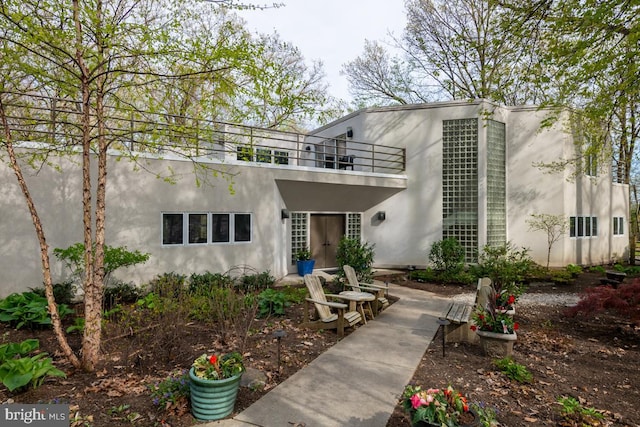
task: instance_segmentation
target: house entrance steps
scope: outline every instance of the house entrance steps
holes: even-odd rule
[[[247,427],[251,426],[278,427],[304,426],[309,427],[385,427],[405,387],[410,381],[426,350],[438,331],[438,318],[450,300],[428,292],[403,287],[390,283],[389,294],[400,299],[366,324],[362,326],[326,351],[305,367],[274,388],[248,408],[229,419],[201,424],[206,427]]]

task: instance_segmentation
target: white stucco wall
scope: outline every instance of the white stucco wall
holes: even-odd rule
[[[210,177],[210,183],[198,187],[195,183],[192,163],[183,161],[151,160],[144,166],[153,171],[166,171],[168,164],[181,179],[175,184],[169,184],[144,171],[133,172],[131,163],[125,161],[117,162],[111,159],[109,167],[107,201],[106,244],[151,253],[151,259],[144,265],[117,272],[115,276],[127,282],[144,283],[159,273],[172,272],[188,275],[207,271],[222,272],[234,266],[245,265],[280,276],[286,274],[287,224],[279,215],[284,205],[268,167],[235,166],[227,170],[235,175],[231,184],[235,193],[230,195],[229,183],[222,178]],[[38,243],[24,200],[10,171],[3,165],[0,170],[2,204],[0,204],[0,232],[3,241],[1,258],[3,295],[37,286],[42,282]],[[37,176],[29,177],[28,182],[43,221],[49,245],[55,281],[64,279],[67,273],[52,254],[53,247],[66,247],[82,240],[81,207],[80,193],[81,187],[79,166],[62,162],[64,173],[58,173],[45,166]],[[187,212],[252,213],[252,243],[176,246],[163,246],[161,240],[161,212]]]

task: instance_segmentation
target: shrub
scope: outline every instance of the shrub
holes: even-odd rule
[[[570,307],[565,310],[566,315],[572,317],[579,315],[592,317],[599,313],[606,311],[623,316],[633,321],[640,320],[640,279],[636,279],[630,284],[623,284],[615,288],[608,286],[599,286],[586,289],[581,296],[579,302],[574,306]]]
[[[165,273],[154,278],[149,284],[149,290],[161,297],[175,298],[182,294],[185,290],[185,286],[186,276],[178,274],[174,272]]]
[[[61,304],[71,304],[75,295],[76,288],[72,281],[68,281],[66,282],[53,284],[53,292],[56,303]],[[44,298],[46,298],[45,290],[43,286],[38,288],[31,288],[30,291]]]
[[[522,383],[530,383],[533,378],[532,374],[528,371],[526,367],[513,361],[514,360],[506,356],[506,358],[495,360],[494,363],[498,369],[510,379]]]
[[[232,278],[226,274],[207,272],[200,274],[193,273],[189,279],[189,292],[192,294],[208,295],[211,291],[212,288],[226,288],[233,286],[234,282]]]
[[[509,289],[509,293],[520,295],[524,289],[517,287],[533,275],[539,268],[528,255],[529,250],[525,248],[518,250],[509,242],[501,246],[493,247],[485,245],[479,257],[479,264],[471,269],[476,278],[485,277],[489,277],[498,294],[504,289],[515,285],[517,289]]]
[[[111,273],[119,268],[131,266],[146,262],[150,258],[150,254],[137,251],[130,251],[125,247],[113,247],[106,245],[104,247],[104,272],[105,270],[104,282],[108,283]],[[64,249],[60,248],[56,248],[52,251],[58,259],[64,262],[66,266],[70,269],[73,276],[80,282],[85,269],[84,260],[84,256],[85,248],[83,243],[77,243]]]
[[[434,243],[431,248],[429,255],[429,260],[434,266],[436,270],[445,271],[449,273],[456,273],[461,271],[464,267],[464,249],[455,238],[448,238]]]
[[[283,292],[272,289],[267,289],[258,294],[258,311],[259,317],[267,317],[271,315],[281,316],[285,314],[285,308],[290,305],[290,303]]]
[[[589,426],[601,425],[600,420],[604,419],[604,415],[594,408],[590,407],[583,407],[581,403],[576,399],[572,397],[564,397],[564,396],[557,399],[561,407],[561,414],[565,419],[570,421],[570,425]]]
[[[47,327],[51,325],[51,320],[48,309],[48,304],[46,298],[32,292],[15,293],[0,301],[0,322],[7,322],[17,329],[24,327],[31,329],[42,327]],[[61,319],[70,314],[75,312],[64,304],[58,304],[58,312]]]
[[[602,274],[606,273],[606,269],[602,266],[593,266],[589,268],[589,271],[593,273],[602,273]]]
[[[136,302],[140,297],[142,292],[138,287],[132,284],[124,283],[119,283],[113,286],[108,286],[104,288],[103,310],[109,310],[119,304],[128,304]]]
[[[358,280],[364,283],[371,283],[373,279],[372,265],[374,258],[374,246],[356,239],[350,238],[344,236],[340,241],[338,245],[336,256],[337,263],[340,268],[336,275],[339,279],[346,277],[342,268],[345,264],[353,267],[356,273]]]
[[[571,276],[575,278],[576,277],[583,271],[581,266],[573,264],[569,264],[568,266],[567,264],[566,270]]]
[[[241,276],[237,281],[236,286],[240,291],[247,292],[252,292],[261,290],[269,288],[275,283],[275,278],[271,276],[270,271],[260,273],[245,275]]]

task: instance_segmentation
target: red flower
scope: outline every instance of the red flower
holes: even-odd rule
[[[510,295],[508,299],[508,304],[513,304],[515,301],[515,297],[512,295]]]
[[[514,323],[513,327],[514,331],[518,330],[519,329],[519,325],[516,321],[516,323]]]
[[[215,365],[217,361],[217,357],[216,355],[212,355],[209,359],[210,364]]]
[[[477,330],[477,326],[475,325],[471,325],[470,328],[472,331],[476,331]]]

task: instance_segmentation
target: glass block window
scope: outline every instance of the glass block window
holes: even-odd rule
[[[296,255],[298,251],[309,247],[308,237],[309,217],[307,213],[297,212],[291,212],[291,247],[292,251],[291,258],[291,262],[293,265],[296,261]]]
[[[348,238],[353,239],[361,240],[361,213],[347,213],[347,227],[346,234]]]
[[[478,118],[469,119],[447,120],[443,121],[443,239],[455,238],[465,250],[465,262],[477,262],[478,231]]]
[[[487,245],[495,247],[504,245],[507,241],[506,230],[506,145],[505,124],[488,119],[487,124]]]

